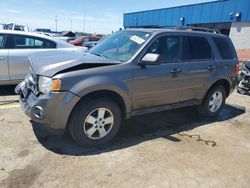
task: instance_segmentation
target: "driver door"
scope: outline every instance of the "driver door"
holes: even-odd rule
[[[133,101],[133,108],[134,110],[176,103],[180,101],[183,84],[183,80],[184,76],[182,70],[185,65],[182,61],[182,37],[179,35],[167,35],[157,38],[149,47],[146,53],[154,53],[160,55],[158,61],[156,65],[152,65],[138,66],[134,73]]]

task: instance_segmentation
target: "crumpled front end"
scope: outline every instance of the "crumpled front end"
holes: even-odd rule
[[[67,123],[69,117],[71,112],[76,104],[80,99],[79,97],[72,93],[68,91],[54,92],[44,95],[38,92],[37,81],[38,80],[35,75],[28,75],[25,80],[16,87],[15,92],[20,95],[20,104],[22,109],[26,115],[30,117],[32,121],[38,122],[49,128],[57,130],[65,130]]]

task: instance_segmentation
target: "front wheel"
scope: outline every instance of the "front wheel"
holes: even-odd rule
[[[120,108],[116,103],[111,100],[107,99],[96,99],[89,102],[83,101],[77,106],[72,115],[71,120],[69,124],[69,129],[70,133],[76,142],[84,146],[99,146],[104,144],[108,142],[116,135],[119,130],[122,118],[122,114]]]
[[[222,86],[215,86],[217,87],[212,88],[207,94],[204,99],[202,104],[198,107],[198,111],[202,116],[213,117],[217,116],[221,111],[223,108],[225,104],[226,97],[226,93],[224,87]]]

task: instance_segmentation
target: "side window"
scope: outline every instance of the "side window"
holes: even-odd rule
[[[181,41],[181,37],[179,36],[163,36],[165,37],[161,37],[154,42],[149,48],[147,52],[148,53],[153,53],[158,54],[160,55],[159,60],[159,61],[164,62],[174,62],[180,60],[182,55],[181,52],[181,46],[182,48]]]
[[[83,41],[85,42],[89,42],[89,38],[84,38]]]
[[[0,34],[0,49],[6,48],[5,47],[5,45],[6,35]]]
[[[98,41],[100,39],[96,38],[90,38],[90,41]]]
[[[52,48],[56,48],[56,43],[53,42],[48,40],[43,40],[43,46],[42,44],[43,48],[49,49]]]
[[[14,48],[17,49],[28,49],[51,48],[55,48],[56,46],[57,45],[53,42],[47,40],[34,37],[31,37],[19,35],[14,35]]]
[[[212,58],[212,55],[211,48],[206,38],[202,37],[188,37],[190,36],[186,37],[187,41],[187,47],[186,51],[188,59],[191,60],[207,60]]]
[[[223,59],[234,59],[235,57],[235,53],[230,46],[230,45],[227,39],[223,38],[214,37],[213,40],[215,43],[219,51],[222,58]]]

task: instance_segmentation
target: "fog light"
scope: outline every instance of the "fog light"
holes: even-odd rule
[[[33,110],[33,114],[35,117],[39,119],[43,119],[45,116],[45,114],[43,108],[40,106],[35,106]]]

